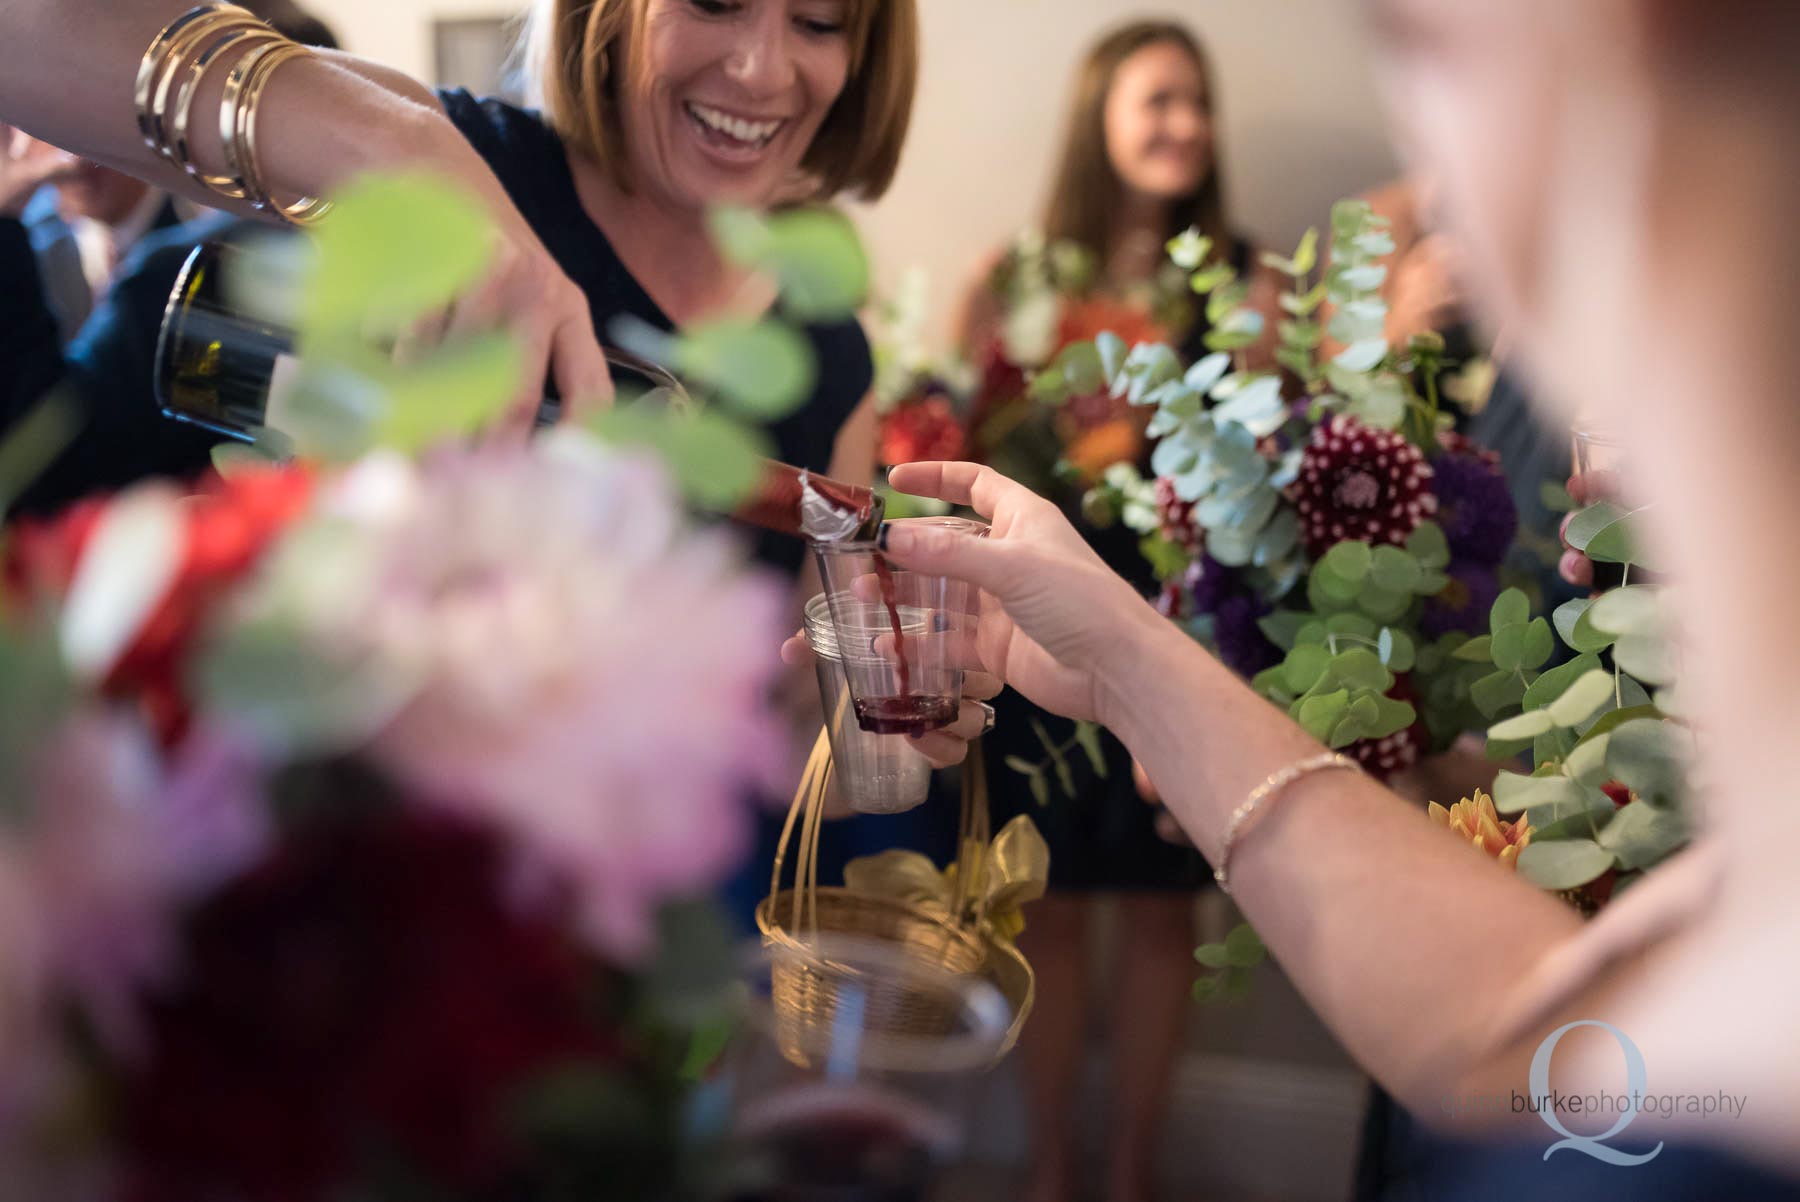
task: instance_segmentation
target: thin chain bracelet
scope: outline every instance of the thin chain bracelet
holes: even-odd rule
[[[1252,790],[1245,800],[1232,814],[1223,833],[1218,863],[1214,871],[1214,878],[1221,891],[1229,896],[1229,864],[1236,843],[1243,828],[1269,799],[1305,777],[1327,770],[1340,769],[1361,774],[1360,764],[1342,753],[1323,753],[1297,762],[1275,772]]]

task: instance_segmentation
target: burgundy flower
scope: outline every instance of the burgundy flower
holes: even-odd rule
[[[1431,490],[1432,470],[1419,449],[1399,434],[1372,429],[1351,418],[1336,415],[1317,427],[1303,457],[1299,478],[1291,491],[1302,522],[1303,537],[1308,554],[1316,560],[1338,542],[1349,539],[1378,544],[1403,545],[1415,528],[1435,511],[1437,501]]]
[[[189,932],[187,981],[152,1007],[154,1057],[125,1087],[127,1196],[139,1202],[215,1197],[261,1202],[299,1202],[324,1197],[358,1172],[357,1155],[372,1148],[398,1156],[427,1179],[458,1190],[493,1186],[513,1163],[503,1109],[514,1090],[552,1066],[617,1063],[617,1044],[587,1013],[596,977],[552,913],[522,913],[503,899],[503,859],[495,841],[472,826],[377,804],[346,820],[314,819],[269,860],[198,913]]]
[[[1203,546],[1204,536],[1195,517],[1193,503],[1181,501],[1175,492],[1173,480],[1160,476],[1155,483],[1155,501],[1159,517],[1161,536],[1195,556],[1200,554]]]
[[[1379,739],[1361,740],[1345,748],[1345,753],[1357,761],[1370,776],[1385,782],[1395,774],[1416,764],[1422,757],[1429,743],[1429,732],[1421,716],[1409,727]],[[1387,695],[1391,698],[1411,704],[1417,709],[1420,702],[1407,673],[1398,674]]]

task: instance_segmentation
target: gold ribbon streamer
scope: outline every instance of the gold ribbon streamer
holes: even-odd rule
[[[975,913],[958,915],[961,864],[940,871],[921,853],[895,849],[852,861],[845,867],[845,884],[852,892],[896,900],[953,920],[969,917],[986,923],[995,937],[1012,943],[1025,928],[1023,906],[1045,894],[1050,850],[1030,817],[1021,814],[1006,825],[980,857],[970,906]]]

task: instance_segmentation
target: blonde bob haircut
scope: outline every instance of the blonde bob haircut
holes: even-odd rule
[[[851,65],[845,88],[819,129],[801,164],[812,199],[825,200],[847,192],[866,200],[878,199],[889,187],[897,170],[910,121],[918,71],[919,41],[916,0],[846,0]],[[533,103],[541,107],[552,126],[567,143],[594,157],[626,191],[631,187],[618,108],[619,63],[640,57],[627,53],[641,39],[648,0],[535,0],[521,40],[521,59]]]

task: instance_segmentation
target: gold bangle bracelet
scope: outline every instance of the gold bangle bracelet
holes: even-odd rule
[[[283,203],[275,199],[272,188],[266,181],[257,147],[257,123],[264,94],[274,74],[283,65],[296,59],[312,57],[312,51],[291,43],[263,57],[247,81],[236,116],[236,130],[240,145],[240,156],[255,183],[261,207],[273,210],[295,224],[310,224],[321,218],[329,208],[328,202],[316,197],[305,197],[293,203]]]
[[[292,43],[284,40],[260,44],[238,59],[227,77],[219,112],[220,134],[228,173],[244,184],[247,199],[258,209],[267,208],[267,200],[253,166],[246,157],[244,141],[240,133],[247,86],[262,62],[272,55],[289,48],[300,49]]]
[[[153,114],[151,103],[155,82],[172,43],[197,21],[218,13],[227,6],[217,3],[200,5],[183,13],[168,24],[153,38],[140,62],[134,88],[134,100],[140,131],[151,150],[161,152],[153,125]]]
[[[1297,762],[1275,772],[1257,786],[1231,815],[1221,839],[1220,851],[1214,873],[1215,880],[1222,893],[1230,895],[1229,874],[1230,860],[1242,830],[1270,798],[1282,792],[1305,777],[1327,770],[1345,770],[1360,774],[1362,769],[1356,761],[1340,753],[1324,753]]]
[[[244,199],[247,193],[246,183],[240,176],[215,176],[202,173],[194,162],[189,141],[189,133],[193,104],[205,75],[221,53],[248,40],[254,43],[280,40],[280,35],[266,27],[237,27],[228,31],[201,54],[188,68],[188,75],[177,92],[174,107],[167,127],[172,134],[175,159],[188,174],[215,192],[230,199]]]
[[[165,160],[181,166],[171,144],[168,121],[171,92],[184,67],[208,41],[224,31],[240,28],[268,28],[244,10],[224,8],[203,14],[174,37],[152,68],[146,119],[141,121],[146,129],[147,140]]]

